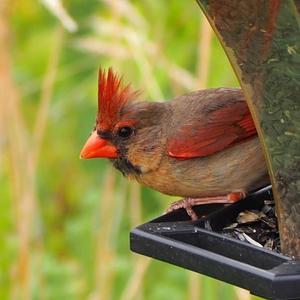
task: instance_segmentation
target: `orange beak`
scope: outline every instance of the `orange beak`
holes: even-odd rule
[[[80,153],[80,158],[84,159],[95,158],[117,158],[118,156],[117,150],[116,147],[111,144],[107,141],[99,137],[96,131],[93,131],[91,135],[88,139]]]

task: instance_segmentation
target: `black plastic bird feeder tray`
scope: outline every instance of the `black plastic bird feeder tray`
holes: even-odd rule
[[[206,275],[249,290],[252,294],[269,299],[300,299],[300,262],[270,250],[253,245],[217,232],[227,225],[232,223],[241,211],[259,209],[264,205],[264,201],[272,197],[271,187],[267,187],[230,206],[216,205],[203,205],[195,208],[198,215],[203,217],[196,221],[191,221],[183,209],[162,216],[139,226],[132,230],[130,234],[130,246],[132,251]]]

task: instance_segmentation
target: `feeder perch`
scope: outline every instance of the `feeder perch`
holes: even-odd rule
[[[240,212],[247,210],[259,210],[264,204],[264,200],[271,199],[271,187],[267,187],[232,205],[225,207],[221,205],[202,205],[194,208],[198,215],[206,215],[195,221],[191,221],[183,208],[139,226],[130,232],[130,245],[132,251],[206,275],[249,290],[252,294],[269,299],[295,299],[300,298],[300,262],[292,260],[290,257],[279,254],[273,251],[258,247],[218,233],[223,227],[233,223]]]

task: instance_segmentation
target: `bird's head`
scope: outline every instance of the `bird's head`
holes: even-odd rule
[[[123,85],[122,79],[118,76],[109,68],[108,72],[99,69],[98,92],[98,108],[96,124],[91,135],[88,139],[81,152],[80,157],[84,159],[95,158],[107,158],[111,159],[115,167],[122,171],[123,175],[138,175],[146,172],[156,167],[161,157],[161,148],[163,145],[161,120],[163,119],[165,110],[162,103],[138,102],[137,99],[139,92],[132,90],[130,85]]]

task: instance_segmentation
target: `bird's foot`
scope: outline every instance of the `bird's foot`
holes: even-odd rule
[[[243,192],[233,192],[223,196],[206,197],[202,198],[185,198],[177,201],[171,204],[171,206],[167,209],[166,213],[168,213],[172,212],[181,208],[184,208],[192,220],[198,220],[198,216],[193,208],[193,206],[206,204],[231,204],[240,200],[244,198],[247,195]]]

